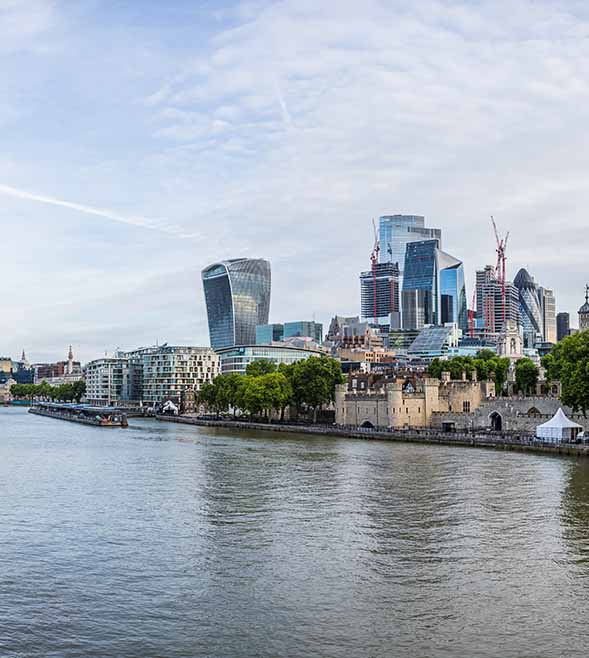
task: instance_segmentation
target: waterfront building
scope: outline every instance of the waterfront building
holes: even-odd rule
[[[254,344],[256,340],[256,326],[268,324],[271,287],[271,271],[269,261],[261,259],[237,258],[213,264],[201,271],[207,311],[211,347],[215,350],[240,345]]]
[[[335,316],[331,322],[327,337],[327,343],[335,350],[340,347],[347,348],[370,349],[382,349],[385,345],[385,338],[378,328],[373,327],[367,322],[361,322],[357,316],[351,317]]]
[[[395,262],[376,263],[371,270],[360,273],[361,299],[361,314],[363,319],[385,327],[395,329],[400,327],[399,265]]]
[[[159,349],[147,351],[143,356],[143,400],[150,403],[160,403],[170,400],[179,402],[183,391],[193,391],[197,393],[205,383],[209,383],[220,374],[220,358],[211,348],[203,347],[177,346],[162,345]]]
[[[463,262],[440,250],[438,239],[408,243],[406,250],[402,293],[403,329],[421,329],[427,325],[436,325],[455,322],[464,333],[468,328],[467,305],[463,266]]]
[[[85,397],[88,403],[97,405],[110,406],[130,399],[128,390],[125,385],[130,361],[124,357],[114,357],[105,357],[91,361],[85,367],[86,392]]]
[[[570,314],[567,312],[558,313],[556,320],[557,320],[557,341],[560,341],[564,338],[570,334]]]
[[[589,329],[589,286],[587,284],[585,294],[585,302],[580,308],[578,312],[579,327],[579,331],[583,331]]]
[[[493,381],[484,381],[450,380],[450,373],[442,373],[442,379],[425,378],[414,381],[399,379],[392,383],[385,382],[380,386],[376,385],[369,390],[359,390],[352,387],[351,383],[336,386],[336,424],[346,426],[354,426],[370,428],[423,428],[432,426],[436,415],[443,418],[445,414],[468,415],[477,409],[486,401],[495,399],[495,386]]]
[[[325,354],[324,350],[292,347],[284,345],[246,345],[242,346],[235,346],[217,350],[220,360],[221,374],[227,374],[234,373],[245,374],[249,363],[260,360],[268,360],[278,365],[282,363],[289,364],[314,356],[320,356]]]
[[[267,345],[276,342],[282,341],[284,337],[284,324],[265,324],[256,326],[256,345]]]
[[[476,308],[475,319],[477,332],[483,340],[491,340],[496,341],[503,328],[504,323],[503,316],[503,287],[497,279],[494,266],[488,265],[483,269],[476,272]],[[505,321],[511,321],[519,325],[520,321],[520,314],[519,310],[520,302],[519,291],[511,281],[505,281]]]

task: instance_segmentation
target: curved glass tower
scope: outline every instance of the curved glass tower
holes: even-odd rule
[[[537,286],[533,278],[523,267],[519,271],[514,280],[514,284],[517,289],[519,294],[520,320],[522,327],[525,347],[533,347],[536,341],[542,340],[543,334],[543,316],[541,304]]]
[[[216,350],[237,345],[256,345],[256,325],[268,324],[271,284],[271,271],[269,262],[262,259],[239,258],[219,262],[206,267],[202,272],[202,278],[207,311],[211,347]]]

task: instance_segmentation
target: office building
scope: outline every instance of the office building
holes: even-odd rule
[[[567,312],[558,313],[556,320],[557,322],[557,341],[560,341],[564,338],[570,334],[570,314]]]
[[[522,328],[524,347],[529,348],[533,347],[537,343],[542,342],[544,338],[544,323],[542,305],[542,300],[539,289],[532,276],[528,273],[526,269],[521,268],[514,279],[514,284],[518,291],[520,324]]]
[[[283,336],[284,340],[291,338],[300,337],[302,338],[307,337],[312,338],[316,343],[321,344],[323,341],[323,325],[314,321],[296,321],[284,323],[284,332]]]
[[[557,342],[556,309],[556,300],[553,290],[542,287],[538,289],[542,313],[543,325],[543,342],[553,344]]]
[[[256,326],[268,324],[271,287],[271,271],[269,262],[262,259],[239,258],[224,261],[210,265],[202,271],[202,277],[208,320],[211,347],[216,350],[237,345],[247,345],[254,344],[256,340]]]
[[[403,328],[409,330],[421,329],[427,325],[439,325],[453,322],[465,333],[468,328],[466,294],[462,262],[448,254],[440,250],[438,240],[428,240],[409,243],[406,248],[402,294]]]
[[[325,354],[322,350],[298,348],[282,345],[247,345],[243,346],[237,346],[216,350],[220,360],[221,374],[229,374],[234,373],[245,374],[248,364],[260,360],[268,360],[278,365],[282,363],[288,365],[307,358],[311,356],[320,356]]]
[[[395,262],[376,263],[373,269],[360,273],[361,297],[361,314],[363,319],[390,329],[400,328],[399,265]]]
[[[274,342],[281,342],[284,337],[284,324],[265,324],[256,326],[256,345],[268,345]]]
[[[505,305],[503,299],[503,286],[497,279],[494,266],[488,265],[483,269],[476,272],[476,299],[477,305],[475,317],[477,333],[481,339],[496,341],[506,322],[513,322],[518,326],[520,322],[520,300],[519,291],[511,281],[505,281]]]

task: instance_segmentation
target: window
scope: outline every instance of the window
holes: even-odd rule
[[[463,412],[466,413],[470,413],[471,409],[471,404],[469,400],[465,400],[464,402],[463,400]]]

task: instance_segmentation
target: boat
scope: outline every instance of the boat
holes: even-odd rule
[[[114,407],[98,407],[81,404],[70,404],[46,402],[36,403],[29,409],[29,413],[89,425],[100,427],[115,427],[124,428],[128,427],[127,415]]]

